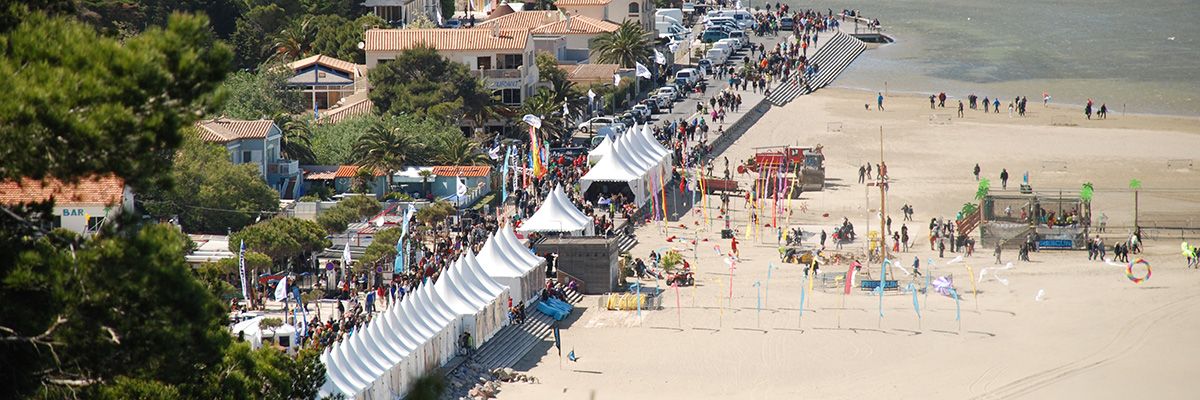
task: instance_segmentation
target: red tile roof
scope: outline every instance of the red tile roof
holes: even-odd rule
[[[536,35],[541,34],[598,34],[602,33],[613,32],[619,29],[619,25],[611,22],[584,16],[577,15],[573,15],[569,17],[570,30],[567,30],[568,20],[558,21],[535,28],[530,32]]]
[[[352,178],[356,176],[360,167],[355,165],[341,165],[337,170],[334,175],[335,178]],[[377,171],[373,174],[376,176],[384,176],[385,172]]]
[[[269,135],[274,124],[273,120],[238,120],[221,118],[196,122],[201,139],[208,142],[225,143],[240,139],[265,139]]]
[[[43,202],[52,198],[58,204],[80,204],[107,205],[120,204],[125,186],[123,179],[113,176],[106,177],[85,178],[74,184],[66,184],[58,180],[51,179],[44,181],[40,181],[26,178],[19,181],[6,181],[0,182],[0,204],[10,206],[25,203]]]
[[[307,180],[331,180],[337,178],[337,171],[323,171],[319,172],[309,172],[305,174],[304,179]]]
[[[373,107],[373,103],[368,97],[321,113],[317,122],[319,124],[335,124],[343,120],[356,116],[370,114]]]
[[[556,0],[555,3],[556,6],[587,6],[602,5],[606,5],[612,2],[612,0]]]
[[[365,32],[365,51],[399,51],[409,49],[420,43],[424,43],[438,50],[525,50],[529,40],[529,33],[527,29],[500,29],[498,37],[492,37],[492,30],[468,29],[370,29]]]
[[[319,54],[289,63],[288,67],[295,71],[302,69],[315,64],[326,66],[349,74],[353,77],[362,75],[362,70],[358,64]]]
[[[486,166],[436,166],[432,167],[432,174],[439,176],[451,176],[474,177],[484,177],[489,175],[492,167],[484,165]]]
[[[612,32],[618,29],[619,25],[606,21],[584,16],[574,15],[569,15],[571,30],[567,30],[568,16],[558,11],[520,11],[494,18],[476,25],[473,29],[493,29],[493,26],[498,24],[503,29],[529,29],[532,34],[597,34],[607,32]]]
[[[558,66],[567,73],[567,77],[570,81],[582,84],[597,82],[612,82],[612,76],[618,72],[620,68],[618,64],[561,64]]]

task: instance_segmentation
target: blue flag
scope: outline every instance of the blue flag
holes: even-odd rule
[[[508,179],[509,161],[512,155],[514,148],[512,147],[508,147],[505,154],[504,158],[504,162],[501,173],[502,189],[502,203],[506,202],[507,194],[507,185]]]
[[[879,285],[879,291],[880,295],[879,300],[879,316],[882,317],[884,316],[883,307],[883,297],[887,279],[886,278],[887,267],[890,261],[884,258],[881,270],[881,279]]]
[[[961,317],[960,298],[957,292],[954,288],[950,288],[950,294],[954,297],[956,304],[956,321],[959,321]]]
[[[912,283],[908,283],[908,290],[912,293],[913,303],[914,309],[919,319],[921,318],[920,310],[917,293],[916,286]]]
[[[561,356],[561,343],[559,327],[558,327],[557,322],[553,327],[553,331],[555,346],[558,351],[559,356]]]

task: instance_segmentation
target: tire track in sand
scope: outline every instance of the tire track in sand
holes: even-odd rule
[[[1096,352],[1054,368],[1020,378],[981,395],[972,398],[978,400],[1015,398],[1028,394],[1065,379],[1129,354],[1144,343],[1145,334],[1160,321],[1180,314],[1188,309],[1183,306],[1200,295],[1191,295],[1160,306],[1150,311],[1143,313],[1124,324],[1107,344]]]

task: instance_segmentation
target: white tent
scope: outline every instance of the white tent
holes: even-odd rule
[[[533,251],[528,248],[517,238],[513,229],[510,225],[500,228],[498,234],[500,237],[497,245],[503,246],[519,257],[530,268],[545,266],[545,259],[536,255]]]
[[[456,328],[450,325],[451,321],[447,320],[433,311],[428,299],[421,290],[416,290],[412,295],[408,296],[417,315],[426,325],[430,327],[436,332],[435,339],[436,357],[433,358],[434,367],[439,366],[450,360],[454,356],[456,339],[454,332]]]
[[[440,298],[444,300],[449,310],[460,316],[462,331],[468,332],[475,338],[486,336],[484,333],[486,324],[478,323],[487,319],[488,312],[492,311],[488,308],[490,304],[465,293],[464,282],[459,271],[460,267],[459,262],[455,262],[452,266],[444,271],[442,276],[433,286],[433,290]]]
[[[585,192],[595,182],[617,182],[627,184],[633,194],[635,204],[644,204],[659,188],[661,180],[670,169],[671,161],[671,151],[665,148],[651,137],[649,126],[632,128],[614,142],[612,150],[581,178],[581,187]]]
[[[481,343],[492,338],[495,333],[507,323],[507,305],[511,297],[510,288],[497,282],[485,273],[471,249],[467,249],[464,259],[464,272],[469,273],[471,278],[475,279],[485,291],[493,299],[482,331],[482,336],[476,336],[476,342]]]
[[[515,301],[527,300],[536,295],[538,291],[544,284],[544,279],[538,269],[530,265],[518,254],[512,254],[518,251],[528,252],[528,250],[512,250],[504,242],[503,234],[497,232],[486,240],[476,258],[485,273],[498,282],[509,287],[510,293]]]
[[[606,156],[612,153],[614,143],[611,135],[607,135],[602,140],[595,148],[588,152],[588,157],[589,165],[594,165]]]
[[[525,232],[557,232],[587,235],[591,233],[593,221],[571,203],[560,186],[556,186],[546,197],[539,208],[530,218],[526,219],[518,230]]]

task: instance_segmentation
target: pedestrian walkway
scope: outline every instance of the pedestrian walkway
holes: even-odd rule
[[[784,105],[801,95],[810,93],[829,84],[866,49],[865,43],[844,32],[838,31],[822,46],[816,51],[811,59],[811,63],[817,66],[818,72],[809,80],[809,84],[805,87],[801,82],[799,74],[780,85],[772,94],[769,99],[776,106]]]

